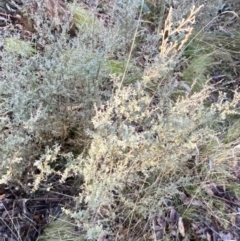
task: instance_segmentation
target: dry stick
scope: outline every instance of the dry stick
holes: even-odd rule
[[[6,223],[2,217],[0,217],[0,221],[1,219],[2,221],[9,229],[14,237],[16,237],[17,241],[18,239],[19,238],[20,238],[20,241],[22,240],[21,237],[18,237],[14,232],[10,226]],[[13,225],[17,232],[17,228],[13,221],[13,220],[7,209],[3,203],[3,209],[4,207],[5,211],[9,217],[9,218],[12,222]]]
[[[16,15],[16,16],[10,14],[0,13],[0,16],[2,16],[15,19],[20,20],[21,19],[20,15]]]

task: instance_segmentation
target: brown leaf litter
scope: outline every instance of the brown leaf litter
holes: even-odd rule
[[[27,194],[22,190],[17,190],[17,188],[7,188],[2,186],[0,190],[0,236],[6,241],[17,241],[21,240],[28,241],[32,241],[37,240],[38,236],[42,234],[43,230],[50,221],[50,220],[57,219],[62,212],[61,207],[72,207],[74,203],[73,197],[70,196],[64,193],[65,188],[62,187],[63,193],[59,193],[59,189],[54,192],[45,192],[32,195]]]

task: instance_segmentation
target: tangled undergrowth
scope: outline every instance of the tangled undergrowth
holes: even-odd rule
[[[239,18],[240,6],[237,0],[227,3],[199,1],[194,8],[187,0],[182,5],[177,1],[110,0],[98,1],[27,0],[23,2],[19,0],[12,1],[0,0],[1,49],[0,78],[0,175],[0,201],[1,205],[0,236],[8,240],[79,240],[118,241],[169,240],[240,240],[239,160],[240,152],[239,111],[240,103],[239,81],[240,75]]]

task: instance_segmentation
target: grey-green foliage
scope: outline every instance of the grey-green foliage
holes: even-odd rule
[[[71,39],[68,34],[68,28],[70,24],[67,20],[61,27],[61,31],[58,33],[53,31],[54,26],[46,17],[41,15],[43,9],[37,10],[32,17],[35,23],[35,27],[39,32],[33,34],[32,36],[37,39],[35,45],[36,53],[26,55],[16,50],[10,51],[5,47],[0,53],[1,58],[0,101],[0,123],[1,127],[0,134],[1,145],[0,150],[0,162],[2,166],[3,174],[6,173],[5,167],[14,165],[13,171],[16,170],[16,175],[12,174],[7,177],[10,180],[18,177],[27,165],[30,165],[38,156],[42,154],[46,146],[52,146],[58,141],[61,145],[68,136],[69,131],[73,128],[79,132],[84,133],[86,128],[91,128],[91,118],[93,114],[93,103],[100,105],[104,96],[110,94],[104,92],[103,83],[108,76],[108,71],[105,63],[107,59],[108,54],[118,50],[122,41],[119,28],[106,28],[101,21],[96,19],[96,24],[94,28],[84,29],[84,32]],[[20,39],[19,33],[12,33],[14,38],[12,41]],[[5,36],[1,35],[1,41],[4,41]],[[20,165],[21,169],[18,168],[20,159],[22,160]]]
[[[184,98],[172,106],[166,105],[163,93],[158,103],[153,103],[150,95],[144,89],[140,83],[122,89],[118,89],[107,105],[97,110],[93,119],[94,131],[88,132],[92,139],[89,155],[85,158],[81,156],[71,163],[66,170],[69,174],[77,173],[84,176],[83,192],[81,201],[87,204],[86,209],[82,210],[80,204],[77,212],[72,212],[72,216],[83,226],[91,240],[95,240],[104,232],[111,234],[110,228],[116,217],[121,216],[131,227],[131,217],[142,219],[147,217],[152,213],[160,212],[166,199],[173,199],[178,192],[179,186],[189,185],[192,181],[192,177],[188,173],[188,166],[189,161],[194,166],[198,166],[199,155],[201,155],[201,162],[206,161],[206,156],[202,155],[200,149],[207,144],[213,137],[214,132],[207,124],[215,122],[216,113],[203,108],[203,102],[207,95],[199,94]],[[96,229],[97,233],[91,232]],[[213,147],[212,152],[216,151]]]
[[[132,43],[134,34],[136,30],[139,26],[138,20],[139,6],[141,2],[140,0],[118,0],[114,6],[112,10],[112,19],[115,23],[116,21],[116,25],[120,32],[121,43],[119,47],[122,48],[122,51],[126,51],[130,45]]]

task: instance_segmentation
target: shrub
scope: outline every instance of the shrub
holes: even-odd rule
[[[103,85],[109,72],[106,62],[109,52],[113,52],[119,48],[119,42],[118,31],[112,28],[105,28],[101,22],[96,20],[97,28],[87,28],[75,38],[70,39],[68,33],[70,23],[66,21],[60,32],[53,33],[54,26],[49,28],[50,21],[41,13],[45,9],[40,8],[31,16],[39,32],[31,34],[35,39],[34,48],[27,46],[27,42],[23,43],[19,34],[13,30],[12,37],[6,40],[6,44],[1,52],[1,71],[0,92],[1,114],[1,129],[1,139],[3,144],[1,148],[1,162],[3,168],[16,165],[13,169],[14,173],[7,175],[2,181],[18,179],[17,177],[42,154],[47,146],[51,147],[57,143],[62,145],[74,135],[78,137],[74,145],[81,149],[86,138],[84,130],[91,127],[91,119],[94,113],[93,104],[96,103],[100,104],[109,94]],[[19,159],[21,159],[21,169],[17,168]],[[1,36],[2,41],[6,36]]]
[[[52,238],[51,228],[59,232],[59,227],[68,231],[71,225],[63,225],[64,219],[68,224],[73,220],[83,231],[77,239],[75,231],[72,236],[61,234],[61,239],[71,239],[101,240],[108,236],[112,240],[123,240],[138,239],[144,235],[150,239],[154,233],[156,238],[156,229],[150,229],[151,225],[155,227],[154,219],[163,217],[167,213],[172,212],[174,206],[179,207],[178,222],[185,216],[192,218],[190,207],[182,211],[179,202],[184,202],[182,197],[187,194],[203,201],[207,200],[203,193],[210,190],[207,182],[225,183],[230,174],[237,166],[236,161],[239,137],[227,126],[227,120],[238,115],[239,93],[236,91],[230,100],[222,91],[216,101],[211,101],[213,88],[207,80],[208,67],[213,57],[203,51],[198,58],[190,55],[188,67],[183,70],[183,77],[189,79],[188,83],[180,80],[176,70],[191,48],[190,36],[198,9],[191,9],[189,17],[173,24],[172,15],[177,18],[171,7],[161,32],[150,35],[145,42],[142,32],[146,33],[141,21],[143,2],[125,0],[108,6],[111,17],[107,24],[76,2],[68,8],[64,24],[58,24],[61,19],[49,20],[49,14],[44,14],[47,6],[39,7],[34,15],[28,12],[35,31],[31,36],[31,42],[23,42],[22,38],[15,29],[8,35],[1,53],[0,106],[0,138],[1,183],[17,182],[28,192],[36,192],[44,181],[49,191],[52,187],[49,177],[53,174],[61,178],[62,183],[69,177],[79,181],[81,191],[73,209],[63,209],[68,216],[63,216],[63,222],[56,221],[51,224],[40,240]],[[150,61],[141,67],[137,64],[138,50],[145,44],[143,52]],[[193,88],[195,73],[203,82],[197,90]],[[175,95],[180,85],[186,88],[182,95]],[[75,35],[69,34],[74,24]],[[228,165],[231,158],[235,161],[235,165]],[[6,36],[0,36],[2,43]],[[154,43],[149,50],[145,48]],[[198,68],[201,61],[205,62]]]

